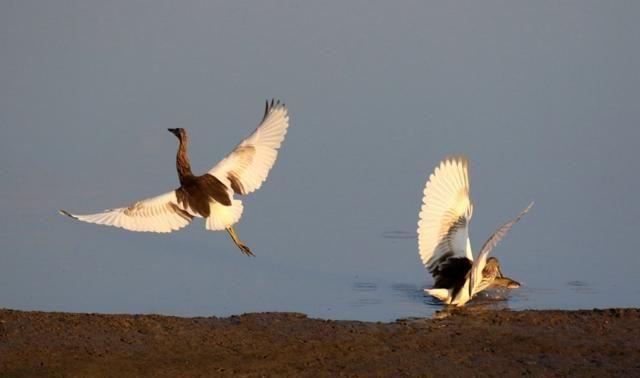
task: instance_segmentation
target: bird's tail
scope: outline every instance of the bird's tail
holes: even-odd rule
[[[426,289],[424,290],[427,294],[432,296],[444,302],[448,302],[448,301],[450,297],[450,293],[448,289],[440,288],[435,288],[431,289]]]
[[[210,216],[206,219],[205,228],[212,231],[223,230],[238,222],[243,212],[243,205],[241,200],[233,199],[231,206],[225,206],[216,202],[211,203],[210,208]]]

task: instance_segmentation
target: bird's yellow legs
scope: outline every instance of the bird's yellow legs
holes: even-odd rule
[[[255,256],[248,247],[241,242],[232,226],[230,226],[226,228],[226,229],[233,241],[236,245],[242,252],[243,253],[248,256]]]

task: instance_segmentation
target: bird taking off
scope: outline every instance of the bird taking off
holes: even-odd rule
[[[118,227],[133,231],[167,233],[186,227],[194,217],[205,218],[205,227],[209,230],[226,230],[234,242],[244,254],[253,256],[251,250],[241,242],[233,227],[240,219],[243,211],[242,201],[234,198],[234,195],[246,195],[256,190],[261,186],[275,162],[280,147],[289,126],[289,116],[285,104],[272,100],[267,103],[263,119],[255,131],[222,160],[205,174],[197,177],[192,173],[187,153],[188,141],[186,130],[180,128],[168,130],[179,139],[176,164],[181,187],[162,195],[136,202],[126,207],[111,209],[96,214],[78,215],[61,210],[60,213],[85,222]]]
[[[519,283],[502,275],[499,262],[495,257],[488,258],[488,254],[533,205],[533,201],[515,218],[502,225],[485,243],[480,251],[478,258],[474,261],[468,234],[468,227],[473,211],[473,205],[469,196],[468,160],[464,157],[451,157],[444,159],[430,176],[424,190],[424,195],[418,223],[418,245],[420,257],[427,270],[431,273],[435,281],[433,288],[424,290],[428,294],[437,298],[447,304],[462,306],[476,294],[489,287],[519,288]]]

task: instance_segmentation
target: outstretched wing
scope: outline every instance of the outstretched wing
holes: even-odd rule
[[[69,213],[63,210],[60,213],[81,221],[103,225],[118,227],[133,231],[167,233],[180,229],[188,225],[193,217],[179,206],[176,197],[175,190],[168,193],[148,199],[137,202],[127,207],[106,210],[100,213],[85,215],[78,215]]]
[[[450,157],[443,160],[431,175],[425,187],[422,207],[419,215],[418,228],[418,244],[420,258],[425,266],[438,282],[440,277],[450,264],[446,260],[453,259],[464,259],[459,262],[464,263],[473,259],[468,236],[468,225],[472,215],[473,207],[469,197],[468,160],[464,157]]]
[[[469,288],[470,296],[483,289],[478,290],[478,285],[482,280],[482,271],[485,266],[487,258],[491,250],[504,238],[511,228],[514,225],[530,210],[534,203],[532,201],[524,210],[519,213],[517,217],[505,223],[496,232],[495,231],[485,243],[480,251],[478,256],[471,269],[471,276]]]
[[[286,134],[289,123],[289,116],[285,105],[272,100],[271,103],[267,102],[264,116],[262,121],[255,131],[238,145],[232,152],[208,172],[232,188],[235,194],[248,194],[259,188],[266,178],[276,159],[278,150]]]

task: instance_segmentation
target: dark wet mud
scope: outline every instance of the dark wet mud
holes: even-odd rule
[[[418,376],[524,376],[640,376],[640,309],[618,309],[583,311],[523,311],[464,309],[439,318],[402,320],[391,323],[372,323],[353,321],[328,321],[308,318],[304,315],[289,313],[264,313],[218,318],[184,318],[150,315],[110,315],[28,312],[0,310],[0,376],[32,377],[143,376],[179,377],[202,376]]]

